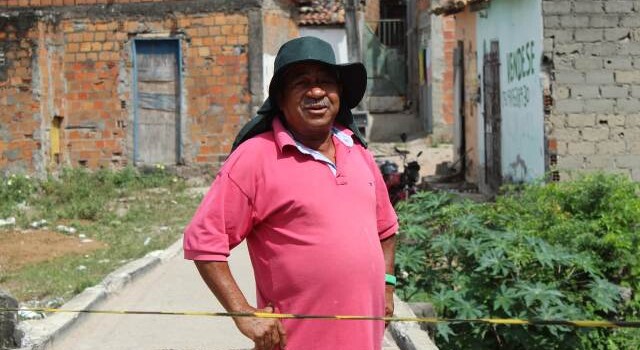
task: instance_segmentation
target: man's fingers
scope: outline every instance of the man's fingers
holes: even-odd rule
[[[268,350],[273,350],[273,347],[278,344],[280,343],[279,335],[276,327],[273,327],[271,330],[270,334],[271,336],[271,340],[272,348]]]
[[[271,346],[271,339],[270,334],[265,333],[258,338],[258,342],[256,342],[257,348],[260,350],[273,350],[273,346]]]
[[[282,348],[285,348],[286,347],[287,339],[286,332],[284,327],[282,323],[278,320],[277,323],[277,329],[279,336],[280,340],[280,344]]]
[[[269,313],[273,313],[274,311],[273,307],[270,305],[261,310],[262,312]]]

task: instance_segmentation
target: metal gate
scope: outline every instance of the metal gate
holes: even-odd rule
[[[404,27],[399,25],[395,26],[389,26],[395,23],[388,21],[384,22],[370,22],[366,24],[363,32],[365,44],[365,56],[364,63],[367,69],[368,87],[368,92],[370,96],[405,96],[407,88],[406,79],[406,60],[404,42],[405,44],[404,33],[398,32]],[[395,45],[397,46],[387,46],[383,40]],[[371,26],[378,28],[377,33]],[[391,35],[401,35],[401,38]]]
[[[497,191],[502,183],[501,166],[501,127],[500,72],[499,41],[492,41],[490,51],[484,55],[483,72],[484,108],[485,157],[485,182],[493,192]]]
[[[179,58],[179,40],[135,40],[135,80],[134,163],[137,165],[170,164],[177,164],[180,157],[180,81]]]

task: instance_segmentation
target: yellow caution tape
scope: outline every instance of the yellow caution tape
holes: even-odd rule
[[[479,323],[499,325],[520,325],[543,326],[562,326],[592,328],[640,328],[640,321],[606,321],[584,320],[533,320],[493,318],[463,319],[427,318],[417,317],[386,317],[343,315],[318,315],[296,314],[270,313],[261,312],[249,313],[223,312],[184,312],[128,310],[76,310],[52,308],[0,308],[0,312],[12,312],[27,311],[47,313],[79,313],[102,314],[156,315],[189,316],[224,317],[242,317],[288,319],[312,319],[335,320],[351,320],[397,322],[414,322],[434,324],[441,323],[452,323],[456,324],[469,323]]]

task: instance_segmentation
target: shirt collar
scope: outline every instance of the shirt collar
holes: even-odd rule
[[[272,125],[273,131],[276,144],[282,152],[285,146],[293,146],[297,148],[296,142],[288,130],[284,126],[278,117],[274,117]],[[351,147],[354,145],[353,136],[353,132],[349,129],[337,123],[335,123],[332,129],[332,134],[347,147]]]

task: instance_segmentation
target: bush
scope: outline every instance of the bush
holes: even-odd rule
[[[27,175],[18,175],[14,174],[1,179],[0,180],[0,218],[12,215],[11,209],[17,205],[24,202],[35,192],[36,188],[34,184],[34,180]]]
[[[399,274],[398,294],[406,300],[425,299],[431,301],[441,317],[452,318],[591,319],[627,318],[633,315],[639,303],[634,299],[627,301],[621,299],[620,281],[634,281],[635,258],[630,256],[636,245],[638,216],[632,217],[639,204],[635,184],[613,177],[594,175],[572,183],[526,186],[518,191],[512,187],[494,203],[480,204],[454,201],[450,195],[439,193],[421,193],[397,206],[401,227],[396,263]],[[566,327],[502,326],[475,324],[438,324],[437,340],[442,349],[625,349],[638,348],[637,331],[616,332],[608,329],[581,329]],[[619,261],[603,260],[604,253],[627,257],[632,260]],[[610,235],[619,236],[621,242],[616,242]],[[573,239],[582,235],[584,239]]]

